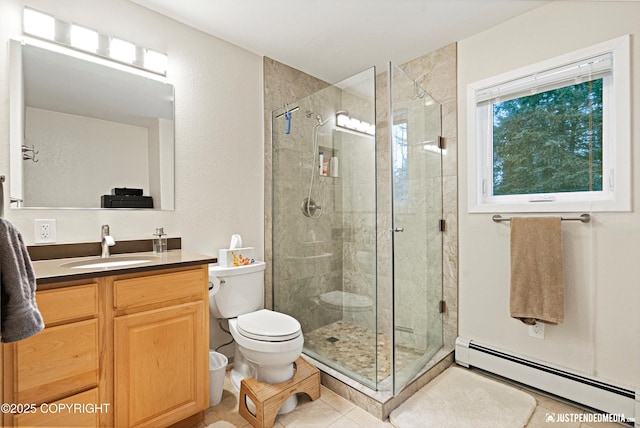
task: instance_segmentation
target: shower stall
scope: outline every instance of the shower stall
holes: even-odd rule
[[[443,345],[442,297],[443,257],[442,232],[442,177],[441,106],[401,69],[390,64],[389,69],[379,74],[372,68],[272,112],[272,258],[273,309],[299,319],[305,339],[304,353],[324,365],[374,390],[396,394],[409,384]]]

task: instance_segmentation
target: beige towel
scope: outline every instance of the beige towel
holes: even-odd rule
[[[543,218],[511,218],[511,274],[510,307],[511,317],[519,319],[526,324],[532,325],[539,321],[551,324],[561,324],[564,319],[564,296],[561,218],[553,217]]]

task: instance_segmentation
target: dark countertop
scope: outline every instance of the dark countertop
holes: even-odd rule
[[[79,267],[75,268],[63,265],[99,262],[107,260],[95,256],[33,261],[37,284],[47,284],[59,282],[79,280],[99,277],[151,271],[155,270],[194,266],[213,263],[217,261],[215,257],[186,251],[178,249],[179,250],[170,250],[164,253],[141,252],[113,255],[107,261],[117,261],[137,259],[149,260],[143,263],[121,266],[99,267]]]

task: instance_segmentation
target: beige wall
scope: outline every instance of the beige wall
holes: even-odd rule
[[[175,172],[175,211],[51,210],[6,210],[5,216],[21,230],[27,244],[33,244],[34,218],[56,218],[58,242],[99,241],[100,225],[108,223],[116,240],[151,238],[155,227],[163,226],[170,236],[182,236],[184,248],[216,256],[219,248],[227,248],[232,233],[241,233],[245,244],[257,247],[257,257],[263,258],[263,198],[262,57],[177,22],[125,0],[61,0],[53,2],[45,0],[1,0],[0,5],[0,64],[8,65],[7,50],[8,38],[21,38],[22,8],[26,5],[53,14],[60,19],[80,24],[168,54],[169,60],[168,81],[175,86]],[[8,176],[9,166],[8,161],[9,111],[7,66],[1,66],[0,74],[0,174]],[[5,191],[5,208],[10,195]]]
[[[467,204],[467,147],[474,142],[467,141],[466,106],[466,88],[469,83],[626,34],[632,34],[632,82],[640,82],[640,45],[636,42],[640,32],[640,3],[628,2],[552,2],[552,3],[458,43],[458,102],[460,150],[459,154],[460,310],[459,335],[518,354],[594,376],[619,384],[638,387],[640,383],[640,319],[638,315],[640,266],[640,219],[635,202],[633,213],[595,213],[591,224],[563,223],[565,270],[565,322],[558,326],[546,326],[544,340],[529,338],[526,325],[509,317],[509,227],[491,221],[491,214],[469,214]],[[637,201],[640,195],[640,151],[634,150],[632,156],[633,200]],[[633,107],[632,112],[632,147],[640,145],[640,110]],[[640,99],[640,85],[632,84],[632,105],[637,106]]]

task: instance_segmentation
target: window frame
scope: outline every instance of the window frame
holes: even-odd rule
[[[468,190],[468,213],[496,212],[538,212],[631,211],[630,89],[630,37],[626,35],[582,49],[469,84],[467,90]],[[607,53],[612,53],[612,75],[603,80],[603,191],[509,195],[492,195],[493,158],[492,151],[492,128],[490,118],[492,114],[492,103],[480,108],[476,100],[477,93],[502,84]]]

